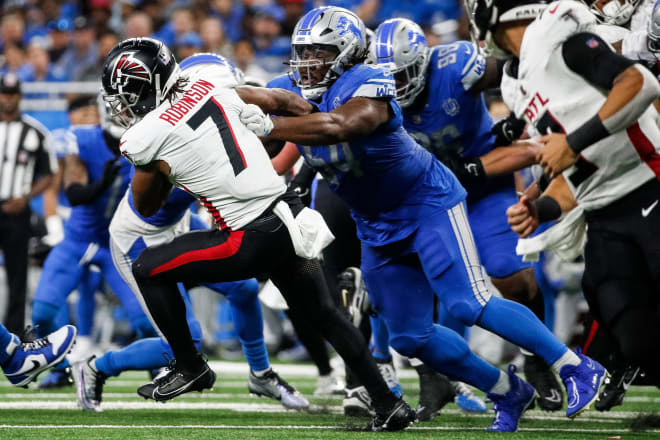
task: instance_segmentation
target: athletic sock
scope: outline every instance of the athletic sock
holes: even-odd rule
[[[4,364],[10,359],[17,347],[20,342],[16,336],[8,331],[3,325],[0,325],[0,365]]]
[[[499,370],[499,376],[497,381],[493,387],[487,392],[500,395],[505,395],[510,389],[510,381],[508,376],[504,371]]]
[[[494,333],[515,344],[541,357],[550,365],[557,361],[568,349],[562,342],[558,340],[542,322],[526,307],[515,302],[497,297],[491,297],[489,301],[484,308],[480,317],[477,322],[479,326]]]
[[[571,350],[567,350],[559,359],[552,364],[553,370],[559,373],[562,367],[566,365],[572,365],[576,366],[581,363],[581,359]]]
[[[133,370],[154,370],[168,365],[168,359],[174,358],[171,348],[160,338],[155,337],[138,340],[119,350],[106,352],[105,354],[95,360],[96,369],[108,376],[118,376],[122,371]]]
[[[268,355],[263,337],[253,341],[245,341],[241,338],[241,342],[248,365],[253,372],[264,371],[268,370],[270,367]]]

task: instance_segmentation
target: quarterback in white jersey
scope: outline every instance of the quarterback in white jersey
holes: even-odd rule
[[[275,173],[265,149],[254,132],[266,136],[273,124],[259,109],[276,114],[304,114],[313,111],[313,106],[295,94],[279,89],[227,89],[212,70],[202,69],[188,76],[183,75],[169,50],[160,42],[145,37],[120,42],[107,56],[102,79],[105,99],[112,105],[114,118],[129,127],[120,144],[121,152],[137,167],[130,188],[135,211],[143,217],[153,216],[167,199],[173,184],[194,195],[214,217],[219,229],[183,234],[164,244],[146,248],[132,264],[132,272],[151,317],[172,348],[177,364],[167,375],[151,384],[149,398],[163,402],[187,392],[211,388],[216,376],[194,346],[186,321],[185,308],[176,283],[204,283],[241,280],[258,275],[269,277],[284,296],[291,310],[308,319],[334,347],[364,384],[376,403],[377,420],[372,423],[380,429],[399,430],[408,426],[410,409],[405,402],[393,395],[382,378],[361,334],[332,302],[318,260],[319,253],[333,238],[319,213],[303,206],[296,194],[287,190]],[[245,104],[243,99],[259,106]]]
[[[473,12],[473,26],[479,39],[485,39],[502,54],[519,58],[517,78],[502,85],[508,87],[507,100],[513,111],[535,126],[544,136],[539,140],[544,143],[537,158],[552,180],[541,197],[533,201],[526,196],[507,210],[510,225],[522,238],[530,235],[541,223],[559,218],[564,212],[582,218],[587,224],[583,288],[592,312],[600,324],[614,337],[616,346],[627,361],[640,366],[659,384],[660,358],[658,346],[638,345],[640,333],[660,330],[660,319],[656,307],[650,307],[660,291],[660,211],[656,210],[660,188],[660,135],[652,102],[660,96],[660,86],[652,73],[639,64],[614,52],[609,45],[593,32],[596,21],[586,6],[577,2],[559,1],[545,6],[523,0],[468,0],[468,10]],[[510,11],[535,10],[535,14],[513,17]]]

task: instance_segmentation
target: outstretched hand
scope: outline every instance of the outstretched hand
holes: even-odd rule
[[[517,204],[510,206],[506,211],[508,222],[514,232],[522,238],[528,237],[530,235],[538,228],[539,224],[538,213],[533,201],[527,195],[523,195],[520,199]]]

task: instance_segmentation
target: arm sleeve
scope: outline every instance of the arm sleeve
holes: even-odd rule
[[[629,59],[617,54],[610,48],[608,44],[595,34],[586,32],[582,32],[571,36],[562,44],[562,55],[565,62],[570,69],[582,77],[591,84],[602,89],[610,90],[616,77],[629,67],[635,64],[635,61]]]
[[[65,194],[71,206],[75,206],[92,203],[95,200],[102,194],[105,188],[101,180],[96,182],[85,185],[78,183],[72,184],[65,188]]]
[[[42,176],[50,174],[54,174],[57,170],[57,162],[52,146],[50,135],[40,137],[40,144],[36,152],[36,158],[34,172],[35,179],[38,176]]]

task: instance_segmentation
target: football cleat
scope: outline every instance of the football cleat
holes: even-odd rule
[[[250,393],[261,396],[269,397],[281,402],[283,406],[289,409],[301,410],[309,408],[309,402],[302,394],[284,380],[271,368],[262,375],[258,377],[251,370],[248,379],[248,388]]]
[[[510,387],[509,391],[504,395],[492,393],[487,393],[487,398],[494,403],[493,408],[495,412],[495,417],[491,425],[487,430],[501,432],[516,432],[519,420],[523,413],[532,405],[537,394],[534,388],[515,374],[516,368],[514,365],[509,365],[508,372]]]
[[[375,358],[377,365],[381,375],[392,392],[396,397],[401,398],[403,395],[403,391],[395,369],[393,365],[392,359],[386,361],[381,359]]]
[[[525,356],[525,360],[523,369],[526,380],[534,387],[539,395],[536,401],[541,410],[548,411],[559,411],[563,406],[563,392],[553,371],[543,359],[537,356]]]
[[[320,398],[338,396],[345,396],[345,384],[343,380],[339,377],[332,373],[331,374],[319,376],[317,380],[316,387],[313,395]]]
[[[346,388],[346,396],[343,400],[342,406],[345,416],[352,417],[371,417],[375,416],[375,412],[372,407],[372,399],[364,386],[351,389]]]
[[[362,279],[361,270],[355,267],[349,267],[338,276],[338,284],[342,297],[343,304],[347,309],[352,321],[355,326],[359,328],[364,317],[371,310],[371,306],[364,283]]]
[[[67,367],[63,369],[54,369],[49,372],[42,380],[38,385],[39,389],[54,389],[66,387],[71,386],[73,382],[72,372],[70,367]]]
[[[197,369],[193,370],[184,369],[177,364],[175,359],[171,360],[168,369],[162,376],[158,377],[153,381],[143,386],[138,389],[138,394],[143,397],[163,402],[174,398],[182,394],[193,391],[197,391],[201,392],[206,389],[211,389],[215,382],[216,376],[205,361],[200,356],[201,364]]]
[[[473,392],[472,389],[462,382],[454,381],[451,384],[455,393],[455,402],[460,409],[467,412],[482,413],[487,411],[487,406],[483,399],[482,399]]]
[[[413,424],[416,420],[416,413],[404,400],[399,400],[392,409],[385,413],[376,415],[368,426],[368,430],[376,432],[389,431],[400,431]]]
[[[429,421],[448,403],[454,401],[455,393],[451,383],[445,376],[433,370],[425,365],[421,365],[415,368],[419,374],[420,388],[420,394],[418,406],[416,410],[418,420],[423,421]]]
[[[11,357],[2,366],[5,375],[12,384],[19,387],[24,386],[33,381],[38,374],[60,362],[71,349],[75,342],[77,331],[75,327],[70,325],[66,325],[45,337],[28,342],[22,342],[15,334],[6,350],[13,350]]]
[[[97,412],[102,412],[101,406],[103,387],[107,376],[95,368],[95,360],[96,356],[92,356],[87,359],[74,366],[74,383],[76,383],[78,403],[84,411]]]
[[[628,388],[642,370],[639,367],[629,366],[624,368],[618,369],[613,371],[612,376],[605,385],[594,407],[599,411],[609,411],[612,407],[617,406],[622,404],[625,395]]]
[[[566,388],[568,404],[566,416],[570,418],[574,418],[582,412],[586,410],[597,400],[600,387],[608,375],[607,371],[604,367],[594,360],[582,354],[579,348],[575,352],[581,360],[580,364],[576,366],[572,365],[564,365],[560,370],[560,376]]]

